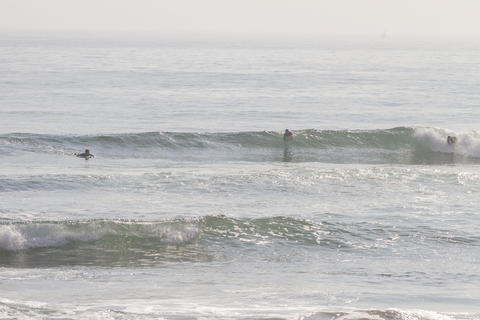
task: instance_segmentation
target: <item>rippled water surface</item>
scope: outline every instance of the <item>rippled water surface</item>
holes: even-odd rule
[[[204,40],[114,36],[5,34],[0,34],[0,266],[0,318],[11,319],[323,319],[480,319],[480,237],[479,233],[480,155],[478,71],[480,60],[478,41],[463,41],[380,39],[312,39],[308,41]],[[73,155],[88,148],[96,157],[86,161]],[[282,141],[285,127],[294,132],[293,141]],[[457,136],[457,144],[447,145],[447,136]]]

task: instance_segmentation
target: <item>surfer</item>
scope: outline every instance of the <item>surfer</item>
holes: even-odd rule
[[[285,129],[284,136],[283,134],[284,144],[284,148],[283,161],[288,162],[292,161],[292,154],[290,150],[290,145],[289,140],[290,142],[293,138],[293,134],[289,129]]]
[[[84,153],[74,153],[74,155],[78,157],[83,158],[86,160],[90,159],[90,158],[94,157],[94,155],[90,153],[89,149],[86,149]]]
[[[448,136],[447,138],[447,142],[449,145],[454,144],[456,143],[457,139],[456,137],[452,136]]]
[[[284,134],[283,137],[283,138],[285,142],[290,141],[293,139],[293,133],[287,129],[286,129]]]

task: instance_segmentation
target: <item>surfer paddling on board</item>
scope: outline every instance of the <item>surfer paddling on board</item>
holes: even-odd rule
[[[293,133],[287,129],[286,129],[284,134],[283,136],[284,142],[291,141],[293,138]]]
[[[74,153],[74,155],[78,157],[83,158],[86,160],[90,159],[90,158],[94,157],[94,155],[90,153],[89,149],[86,149],[84,153]]]
[[[453,136],[448,136],[447,139],[447,143],[450,145],[455,144],[457,140],[457,138]]]

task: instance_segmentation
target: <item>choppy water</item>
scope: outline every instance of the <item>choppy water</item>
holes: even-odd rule
[[[480,58],[478,43],[414,42],[375,39],[302,42],[208,41],[175,41],[156,38],[131,39],[2,34],[0,38],[0,295],[0,319],[213,319],[480,319],[480,237],[479,233],[480,155],[478,69]],[[87,161],[72,155],[88,147],[96,157]],[[285,144],[281,133],[286,126],[294,132],[293,140]],[[446,144],[448,134],[459,138],[454,146]]]

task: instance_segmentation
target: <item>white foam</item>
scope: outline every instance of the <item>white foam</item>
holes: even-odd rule
[[[74,225],[66,223],[39,223],[0,225],[0,249],[13,251],[32,248],[53,247],[58,247],[66,244],[72,241],[89,242],[98,240],[108,234],[116,234],[119,232],[126,232],[127,234],[142,237],[158,237],[162,242],[172,244],[179,244],[192,241],[198,237],[201,231],[197,224],[186,224],[156,223],[141,225],[140,230],[135,227],[125,229],[121,226],[127,224],[123,222],[113,222],[109,224],[91,222]]]
[[[474,131],[463,133],[457,133],[448,129],[438,128],[416,128],[414,132],[414,137],[421,142],[426,142],[432,151],[448,153],[452,153],[474,157],[480,157],[480,134]],[[447,142],[447,136],[453,136],[457,137],[457,143],[450,145]]]
[[[25,225],[0,225],[0,248],[4,250],[21,250],[30,248],[51,247],[55,247],[63,245],[70,241],[81,241],[86,242],[100,239],[105,233],[107,231],[93,232],[88,230],[78,231],[68,230],[64,225],[58,224],[27,224]]]
[[[433,311],[420,310],[416,310],[414,311],[397,311],[402,315],[402,319],[409,320],[423,320],[421,319],[430,320],[455,320],[455,318],[449,315],[445,314],[438,313]]]
[[[153,229],[148,232],[158,235],[163,242],[173,244],[179,244],[189,242],[193,240],[198,237],[201,231],[198,226],[193,224],[191,225],[188,224],[186,225],[183,224],[177,225],[164,224],[166,225],[153,225]]]
[[[4,250],[19,250],[25,248],[26,239],[16,227],[11,225],[0,225],[0,248]]]
[[[432,311],[420,310],[401,310],[397,309],[375,310],[362,310],[347,309],[336,312],[332,311],[328,312],[315,312],[309,315],[304,316],[299,318],[307,320],[325,319],[327,318],[338,320],[358,320],[362,319],[381,320],[391,319],[406,320],[440,320],[477,319],[476,314],[444,314]]]

